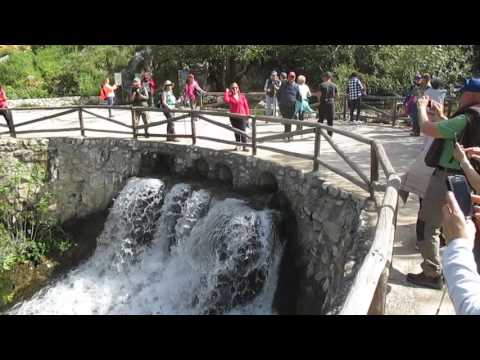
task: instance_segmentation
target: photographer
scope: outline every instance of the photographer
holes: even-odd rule
[[[131,93],[129,99],[133,106],[140,107],[148,107],[148,102],[149,96],[148,91],[145,87],[141,87],[140,80],[141,79],[135,78],[132,84]],[[145,111],[139,110],[135,110],[134,115],[134,122],[136,127],[138,126],[140,117],[141,116],[145,126],[148,126],[148,115]],[[145,127],[145,137],[149,139],[148,129],[149,128]]]
[[[447,247],[443,255],[443,271],[450,297],[454,305],[455,309],[457,315],[480,315],[480,276],[477,270],[477,265],[475,261],[473,251],[475,240],[476,231],[475,226],[478,230],[480,218],[480,210],[475,209],[474,215],[474,219],[475,224],[470,219],[466,219],[456,199],[452,192],[448,192],[446,201],[447,203],[443,208],[443,227],[447,244]],[[480,196],[472,195],[472,200],[474,204],[480,204]]]
[[[419,216],[423,221],[423,227],[417,236],[417,241],[423,260],[421,266],[423,271],[418,274],[407,273],[407,280],[415,285],[438,289],[443,288],[443,283],[439,249],[440,244],[439,235],[442,221],[441,210],[445,203],[445,195],[447,191],[446,182],[447,177],[452,175],[463,174],[459,161],[454,158],[454,149],[455,139],[458,138],[460,143],[467,148],[480,145],[480,109],[476,106],[480,105],[480,79],[470,78],[465,83],[460,100],[460,108],[452,118],[448,119],[443,113],[443,106],[424,96],[417,101],[419,126],[422,133],[435,139],[430,148],[425,158],[426,164],[435,169],[431,177],[422,205]],[[429,121],[426,107],[431,107],[440,121],[436,122]]]

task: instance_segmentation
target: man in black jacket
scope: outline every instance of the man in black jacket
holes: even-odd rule
[[[281,114],[284,119],[294,119],[296,101],[302,101],[300,93],[299,88],[295,81],[296,79],[296,75],[293,71],[288,74],[287,82],[283,82],[278,92],[278,98],[280,109]],[[285,133],[291,133],[291,125],[285,125]],[[289,141],[291,137],[287,137],[287,141]]]

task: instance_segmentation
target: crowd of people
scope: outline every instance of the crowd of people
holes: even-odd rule
[[[408,273],[405,280],[418,286],[440,289],[446,284],[457,313],[462,314],[480,314],[480,278],[477,262],[480,256],[473,254],[478,247],[477,233],[480,229],[480,196],[472,194],[473,216],[465,216],[456,198],[447,185],[449,177],[456,175],[465,176],[474,193],[480,193],[480,78],[467,79],[461,91],[458,110],[449,119],[444,113],[444,104],[446,93],[438,79],[432,79],[429,74],[417,74],[404,102],[405,112],[410,118],[411,136],[426,136],[423,149],[404,179],[403,188],[420,196],[420,204],[416,227],[417,247],[422,256],[421,273]],[[304,121],[306,113],[314,113],[309,103],[313,95],[319,100],[318,121],[332,127],[335,117],[335,101],[340,95],[331,73],[324,72],[318,92],[312,93],[303,74],[297,77],[296,72],[280,73],[273,71],[265,83],[266,115]],[[162,109],[167,121],[167,141],[177,141],[172,114],[178,104],[182,103],[194,111],[198,108],[198,98],[208,93],[200,87],[193,74],[188,75],[181,98],[177,99],[173,93],[174,83],[167,79],[160,90],[149,72],[133,80],[128,97],[131,104],[138,107],[149,107],[156,106]],[[251,112],[247,97],[241,92],[238,84],[234,82],[224,92],[224,101],[229,107],[231,125],[235,130],[235,142],[240,145],[233,150],[248,152],[246,131],[248,126],[248,116]],[[366,94],[366,88],[356,73],[352,73],[348,81],[346,94],[350,111],[349,121],[354,124],[359,122],[361,101]],[[113,107],[118,85],[111,85],[108,78],[101,85],[100,98]],[[5,87],[0,83],[0,112],[12,132],[12,123]],[[134,113],[134,120],[137,127],[141,118],[144,124],[145,137],[149,138],[148,127],[149,121],[148,112],[138,108]],[[286,134],[292,133],[291,124],[284,124]],[[440,249],[443,244],[446,248],[441,259]],[[290,141],[291,136],[287,136],[285,141]],[[111,109],[108,116],[113,117]]]
[[[441,89],[439,82],[431,81],[430,74],[416,76],[411,94],[415,100],[407,99],[413,128],[412,136],[425,135],[425,145],[417,160],[406,176],[405,184],[410,191],[408,180],[414,173],[416,181],[422,183],[414,192],[420,197],[420,209],[418,214],[416,230],[417,246],[422,256],[421,273],[407,273],[407,281],[418,286],[436,289],[443,289],[445,281],[457,314],[480,314],[480,277],[475,259],[474,251],[478,245],[476,229],[480,229],[480,211],[475,206],[473,217],[463,213],[457,199],[447,186],[452,176],[464,177],[472,189],[473,193],[479,193],[480,187],[480,79],[476,78],[467,79],[461,91],[458,110],[449,119],[444,113],[444,100],[446,92]],[[480,197],[472,194],[471,198],[474,205],[480,204]],[[441,260],[440,250],[443,244],[446,247]],[[423,180],[418,176],[422,174]]]

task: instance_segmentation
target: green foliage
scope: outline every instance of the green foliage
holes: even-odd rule
[[[27,98],[36,98],[70,96],[91,96],[98,95],[100,85],[103,79],[110,76],[115,72],[124,69],[133,54],[133,46],[87,46],[53,45],[51,46],[34,46],[30,49],[25,51],[12,53],[7,61],[0,63],[0,83],[5,84],[7,93],[10,99]]]
[[[0,272],[10,270],[18,263],[28,263],[39,264],[52,251],[58,250],[62,253],[70,247],[71,242],[58,224],[50,209],[52,198],[51,194],[45,191],[44,186],[46,179],[46,172],[44,166],[37,164],[29,166],[17,161],[14,165],[1,164],[0,175],[0,204]]]
[[[344,89],[348,75],[356,70],[366,82],[370,93],[380,95],[384,94],[403,93],[417,71],[430,73],[449,83],[457,81],[459,77],[470,76],[476,58],[475,47],[470,45],[150,45],[153,52],[153,68],[155,76],[160,80],[168,78],[175,79],[177,70],[186,66],[202,64],[207,67],[213,90],[220,91],[232,81],[241,81],[252,68],[257,75],[248,78],[248,84],[240,85],[250,90],[257,90],[263,86],[264,79],[273,68],[284,71],[291,70],[306,75],[309,83],[314,87],[318,86],[323,71],[332,71],[340,90]],[[125,68],[137,48],[147,46],[79,45],[36,45],[27,50],[11,52],[8,60],[0,64],[0,83],[4,83],[10,98],[29,98],[54,96],[98,95],[98,88],[103,79]],[[265,74],[261,79],[257,74]]]

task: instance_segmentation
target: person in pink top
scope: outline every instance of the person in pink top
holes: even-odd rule
[[[230,108],[230,113],[233,113],[245,115],[250,115],[250,110],[248,102],[245,95],[241,94],[239,87],[237,83],[232,83],[230,89],[226,89],[224,96],[224,102],[228,104]],[[232,127],[245,132],[248,123],[248,119],[236,117],[231,116],[230,120]],[[246,135],[235,133],[235,138],[236,142],[240,142],[246,145],[247,141]],[[243,151],[247,152],[249,151],[247,147],[243,145]],[[240,150],[240,146],[236,146],[234,150],[236,151]]]
[[[6,92],[2,84],[0,84],[0,114],[3,115],[9,128],[10,134],[14,133],[13,132],[13,124],[10,111],[8,109],[8,99],[6,95]]]
[[[202,89],[201,88],[198,83],[195,79],[193,74],[189,74],[186,81],[184,93],[184,97],[189,103],[192,110],[195,110],[197,105],[198,97],[199,94],[206,94],[206,91]]]

